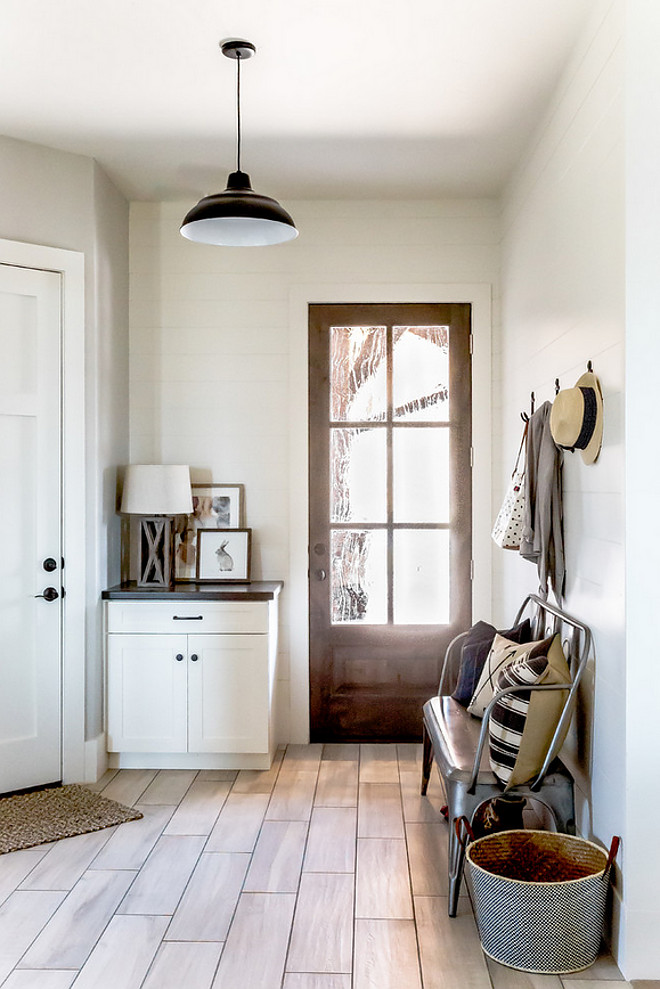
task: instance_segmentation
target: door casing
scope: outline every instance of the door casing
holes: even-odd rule
[[[491,611],[491,546],[490,531],[492,526],[491,469],[491,285],[487,283],[456,283],[329,284],[319,283],[296,286],[290,292],[289,383],[290,495],[289,573],[282,603],[282,618],[289,630],[289,656],[288,707],[280,719],[282,737],[296,743],[309,742],[309,623],[300,617],[308,615],[308,492],[304,480],[308,475],[308,305],[314,303],[396,303],[403,298],[411,302],[466,302],[472,306],[473,351],[472,355],[473,403],[472,407],[474,464],[473,473],[473,544],[474,578],[472,585],[472,606],[474,615],[489,615]]]

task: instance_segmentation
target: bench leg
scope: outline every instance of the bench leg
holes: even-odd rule
[[[465,848],[456,835],[455,826],[455,820],[450,820],[448,856],[448,917],[456,917],[465,859]]]
[[[432,767],[433,759],[433,751],[431,739],[425,724],[423,724],[423,753],[422,766],[421,795],[426,795]]]

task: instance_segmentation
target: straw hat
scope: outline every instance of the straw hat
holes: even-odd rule
[[[576,449],[580,450],[584,462],[591,465],[597,458],[601,449],[603,426],[603,402],[600,384],[595,374],[588,372],[581,376],[574,387],[562,390],[557,394],[552,407],[550,419],[550,428],[554,441],[558,446],[572,451]]]

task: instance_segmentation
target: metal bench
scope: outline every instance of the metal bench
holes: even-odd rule
[[[566,701],[540,771],[534,779],[525,784],[513,787],[509,792],[533,798],[544,804],[552,813],[557,831],[575,835],[574,780],[557,756],[576,705],[578,688],[591,650],[591,632],[585,625],[536,595],[529,595],[522,604],[515,621],[516,626],[524,617],[530,617],[534,640],[559,633],[571,673],[571,683],[527,688],[511,687],[497,693],[487,708],[482,721],[472,716],[450,696],[455,687],[463,644],[468,632],[462,633],[451,642],[446,652],[437,696],[430,699],[423,707],[423,760],[421,794],[426,793],[432,766],[435,761],[445,792],[448,810],[449,832],[448,863],[449,885],[448,911],[451,918],[456,915],[465,853],[453,823],[464,815],[471,823],[481,804],[503,794],[503,787],[490,768],[488,754],[489,718],[495,703],[503,694],[530,690],[567,690]]]

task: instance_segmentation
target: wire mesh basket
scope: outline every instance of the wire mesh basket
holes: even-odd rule
[[[571,835],[529,830],[514,830],[493,834],[476,840],[467,846],[466,867],[483,951],[499,963],[528,972],[547,974],[559,974],[579,971],[593,964],[599,951],[612,864],[620,841],[615,836],[609,853],[598,845]],[[463,819],[463,831],[470,835],[468,822]],[[460,818],[456,823],[457,833],[462,829]]]

